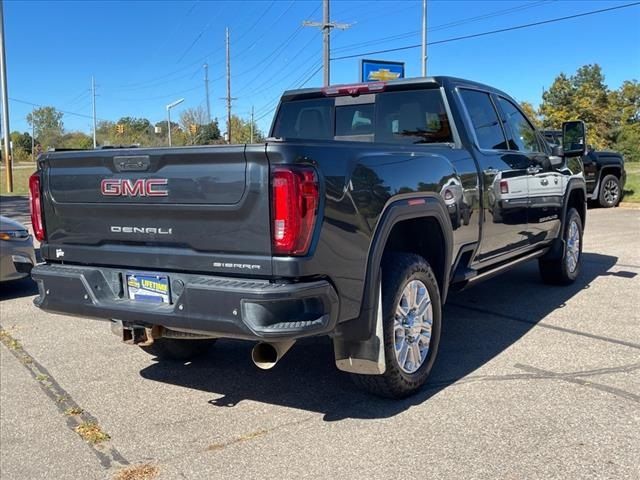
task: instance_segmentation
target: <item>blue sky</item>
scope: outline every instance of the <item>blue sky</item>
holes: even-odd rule
[[[233,112],[246,118],[253,104],[260,128],[267,130],[279,95],[286,88],[321,85],[322,38],[318,28],[301,28],[302,20],[321,20],[321,1],[266,0],[262,1],[129,1],[42,2],[5,0],[5,26],[11,130],[28,130],[25,117],[33,107],[23,102],[54,106],[67,112],[63,119],[66,130],[91,131],[90,78],[96,76],[98,119],[116,120],[124,116],[145,117],[154,122],[165,119],[165,104],[184,96],[185,102],[174,110],[176,119],[181,109],[204,105],[203,62],[209,63],[212,116],[225,119],[224,32],[227,25],[231,32],[232,83]],[[531,28],[431,46],[428,51],[428,74],[433,75],[453,75],[484,82],[504,90],[519,100],[539,103],[542,89],[549,86],[559,72],[572,73],[583,64],[600,63],[610,88],[617,88],[625,79],[640,78],[640,6]],[[596,0],[466,1],[428,0],[428,41],[435,41],[590,11],[633,2]],[[332,34],[332,57],[405,46],[420,43],[421,1],[363,1],[332,0],[332,20],[352,24],[350,29]],[[386,60],[405,61],[407,77],[420,76],[420,48],[365,57]],[[332,83],[357,82],[359,58],[332,61]]]

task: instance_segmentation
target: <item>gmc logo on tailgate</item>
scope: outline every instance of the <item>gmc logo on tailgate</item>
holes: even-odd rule
[[[135,180],[123,179],[103,179],[101,182],[101,193],[105,196],[143,197],[168,196],[168,190],[162,187],[168,185],[168,179],[139,179]]]

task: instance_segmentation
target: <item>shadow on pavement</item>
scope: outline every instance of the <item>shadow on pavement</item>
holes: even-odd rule
[[[616,264],[616,257],[584,252],[582,274],[577,282],[571,286],[557,287],[544,285],[540,280],[535,262],[520,267],[463,292],[451,294],[444,312],[444,324],[439,355],[427,386],[413,397],[400,401],[383,400],[360,392],[350,381],[348,376],[335,369],[331,341],[327,338],[300,340],[273,370],[259,371],[250,361],[251,343],[236,341],[219,341],[209,356],[199,361],[183,365],[174,363],[154,363],[140,371],[143,378],[213,393],[215,397],[208,402],[214,407],[231,408],[244,400],[250,400],[322,413],[326,422],[350,418],[372,419],[392,417],[414,405],[423,403],[438,392],[473,372],[515,343],[539,322],[556,309],[563,308],[573,296],[590,288],[590,284],[600,276],[615,275],[626,279],[635,275],[630,272],[607,272]]]
[[[0,301],[9,300],[24,297],[37,295],[38,291],[37,284],[29,277],[23,279],[0,283]],[[2,308],[0,306],[0,318]]]

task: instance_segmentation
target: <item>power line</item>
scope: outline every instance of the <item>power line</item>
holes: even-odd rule
[[[34,103],[25,100],[17,99],[9,96],[9,100],[18,103],[29,105],[29,106],[41,108],[46,106],[46,105]],[[80,117],[85,118],[91,119],[94,118],[90,115],[83,114],[76,112],[65,110],[63,110],[56,108],[57,111],[66,114]],[[98,120],[105,121],[103,118]]]
[[[257,67],[263,64],[283,50],[288,46],[303,29],[304,28],[301,24],[299,27],[266,57],[248,69],[235,75],[234,78],[239,77],[247,73],[255,72]],[[242,86],[239,93],[244,92],[249,86],[262,77],[262,73],[260,72],[249,81]],[[313,16],[321,6],[316,6],[312,12],[307,17]],[[263,70],[268,70],[276,60],[270,62]],[[297,55],[293,56],[297,58]]]
[[[266,30],[267,32],[271,32],[277,25],[279,21],[291,8],[294,4],[296,0],[291,0],[289,4]],[[247,52],[253,49],[254,46],[261,40],[265,33],[263,33],[248,47],[235,54],[235,57],[241,57]]]
[[[602,9],[541,21],[500,29],[441,40],[427,43],[429,45],[435,45],[485,36],[500,33],[537,26],[592,15],[640,5],[640,2],[633,3]],[[364,52],[357,54],[335,57],[330,60],[340,60],[360,57],[367,55],[372,55],[412,49],[421,47],[421,43],[407,46],[381,50],[368,52]]]
[[[515,7],[499,10],[482,15],[465,18],[439,25],[431,27],[426,30],[430,33],[463,25],[480,21],[489,18],[505,15],[530,8],[535,7],[548,2],[552,0],[541,0],[534,3],[529,3]],[[370,45],[385,43],[390,41],[413,37],[421,33],[420,29],[412,31],[372,40],[362,42],[344,46],[333,49],[334,53],[352,50]]]
[[[146,101],[153,100],[159,100],[174,96],[179,95],[203,88],[199,85],[194,87],[179,91],[163,95],[154,96],[150,97],[138,98],[140,97],[134,98],[124,98],[114,97],[107,95],[105,96],[117,101],[132,102]]]

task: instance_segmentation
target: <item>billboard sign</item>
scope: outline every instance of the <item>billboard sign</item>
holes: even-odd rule
[[[381,61],[379,60],[363,59],[361,62],[360,82],[385,81],[393,80],[405,77],[405,67],[404,62]]]

